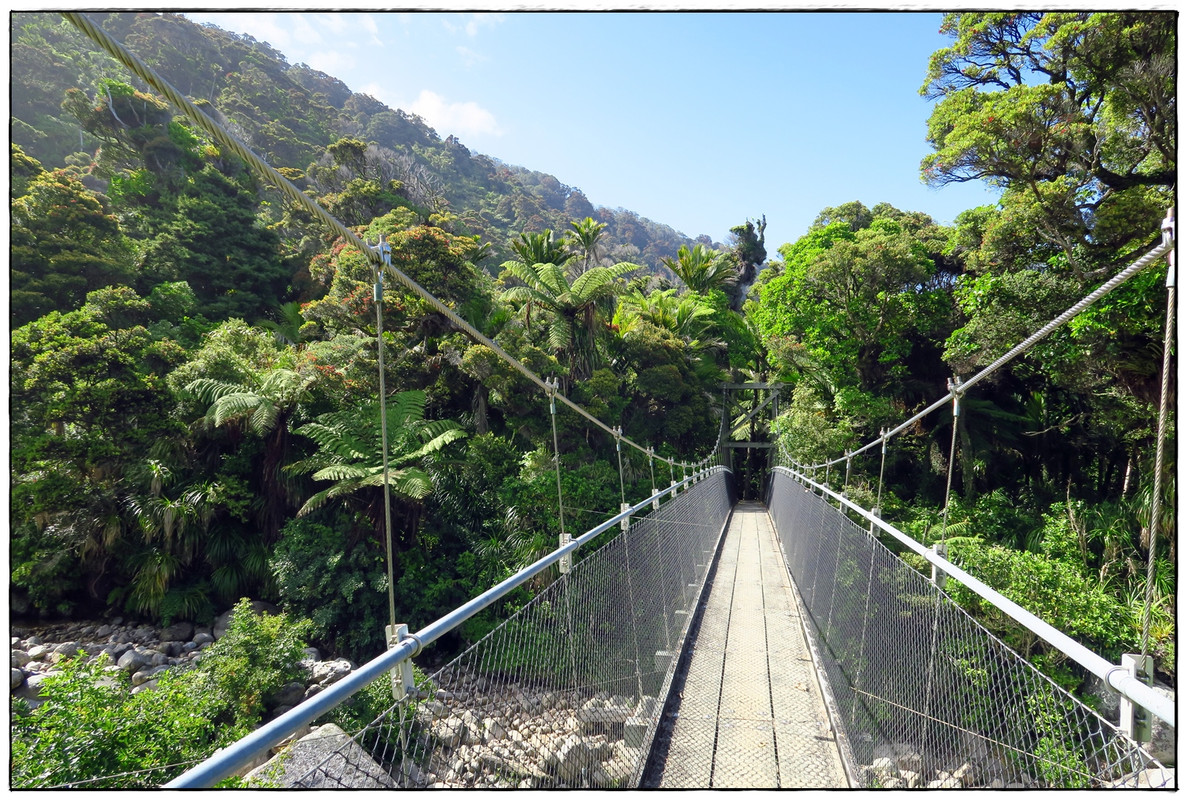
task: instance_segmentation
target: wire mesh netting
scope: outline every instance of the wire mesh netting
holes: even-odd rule
[[[1164,785],[1174,775],[1118,729],[1054,683],[983,628],[928,579],[902,561],[862,527],[781,470],[772,473],[769,508],[790,571],[800,590],[854,763],[865,786],[892,788],[1131,787]]]
[[[317,762],[296,772],[281,761],[285,785],[306,787],[373,786],[452,788],[610,788],[636,785],[647,757],[679,650],[732,502],[728,472],[717,470],[572,566],[499,627],[428,678],[414,701],[398,703],[351,738],[331,729]]]

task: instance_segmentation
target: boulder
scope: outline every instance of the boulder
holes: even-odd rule
[[[556,755],[556,775],[562,781],[571,785],[577,785],[581,778],[583,769],[592,766],[596,762],[584,741],[577,737],[570,737],[561,746]]]
[[[15,649],[12,652],[11,666],[14,668],[22,668],[32,660],[29,654],[23,650]]]
[[[283,706],[292,707],[302,702],[305,697],[305,687],[302,683],[296,682],[290,682],[281,688],[271,700],[271,707],[276,708]]]
[[[95,633],[95,636],[99,638],[105,638],[111,635],[113,631],[112,625],[104,624],[99,627]]]
[[[215,638],[210,632],[200,632],[195,634],[192,640],[192,643],[199,647],[214,642]]]
[[[14,698],[21,698],[27,701],[30,708],[35,708],[41,704],[44,700],[40,693],[40,688],[46,677],[41,674],[30,674],[25,679],[24,683],[13,690],[12,694]]]
[[[149,656],[134,649],[130,649],[121,656],[117,664],[120,668],[132,674],[151,661]]]
[[[158,687],[158,682],[156,678],[153,678],[145,682],[132,688],[131,693],[134,695],[144,691],[149,691],[154,690]]]
[[[164,628],[159,634],[161,642],[183,642],[189,640],[193,633],[194,627],[192,623],[188,622],[179,622]]]
[[[343,658],[338,660],[316,662],[312,669],[312,681],[323,686],[327,686],[341,679],[351,672],[351,663]]]
[[[25,679],[25,672],[20,668],[15,666],[11,668],[11,689],[14,690],[21,686]]]
[[[52,649],[39,642],[29,647],[27,652],[31,660],[40,660],[52,650]],[[29,641],[32,642],[32,639],[38,637],[31,637]]]
[[[52,652],[61,655],[69,657],[73,657],[83,647],[78,641],[71,641],[57,645]]]

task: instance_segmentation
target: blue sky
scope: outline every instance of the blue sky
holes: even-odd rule
[[[471,150],[556,176],[562,183],[581,189],[595,205],[626,208],[692,236],[704,233],[723,242],[731,226],[766,214],[768,252],[801,236],[821,209],[857,199],[869,206],[883,201],[949,223],[964,209],[995,201],[996,195],[981,184],[929,189],[919,181],[919,162],[929,151],[925,138],[930,103],[918,94],[931,53],[949,43],[938,31],[941,16],[938,12],[628,13],[429,13],[291,11],[278,13],[190,13],[185,16],[268,41],[292,63],[307,63],[392,106],[420,114],[443,137],[454,133]]]

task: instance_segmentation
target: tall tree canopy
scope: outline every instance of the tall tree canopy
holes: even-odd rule
[[[936,151],[922,160],[923,177],[933,186],[981,179],[1003,188],[1002,214],[992,223],[1027,241],[1036,239],[1052,248],[1060,265],[1082,281],[1092,280],[1094,268],[1110,265],[1147,246],[1173,193],[1176,148],[1175,13],[1118,12],[1114,13],[1070,12],[1046,13],[963,13],[946,15],[940,31],[954,39],[953,44],[933,54],[921,94],[939,100],[928,122],[928,138]]]

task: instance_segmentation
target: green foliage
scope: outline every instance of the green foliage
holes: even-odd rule
[[[384,646],[383,628],[387,621],[387,581],[383,553],[368,542],[350,542],[347,537],[327,526],[314,523],[306,519],[294,519],[287,522],[269,557],[269,567],[275,579],[279,599],[288,613],[311,620],[311,636],[338,652],[360,660],[372,657]]]
[[[239,602],[227,634],[206,650],[194,668],[185,671],[169,670],[156,676],[157,688],[131,695],[127,673],[112,669],[104,658],[86,665],[81,658],[61,663],[60,671],[48,676],[41,689],[46,702],[32,710],[17,700],[12,733],[12,785],[21,788],[45,787],[84,781],[87,788],[124,788],[157,786],[180,773],[188,763],[210,756],[214,750],[244,736],[262,720],[265,699],[299,675],[307,623],[280,616],[254,616],[247,600]]]
[[[952,551],[961,565],[971,573],[1007,597],[1105,657],[1115,660],[1135,644],[1135,626],[1129,610],[1075,564],[1055,559],[1043,553],[1013,551],[1000,546],[967,541]],[[949,582],[949,593],[991,630],[1026,656],[1042,647],[1034,635],[1016,628],[987,603],[956,583]]]

